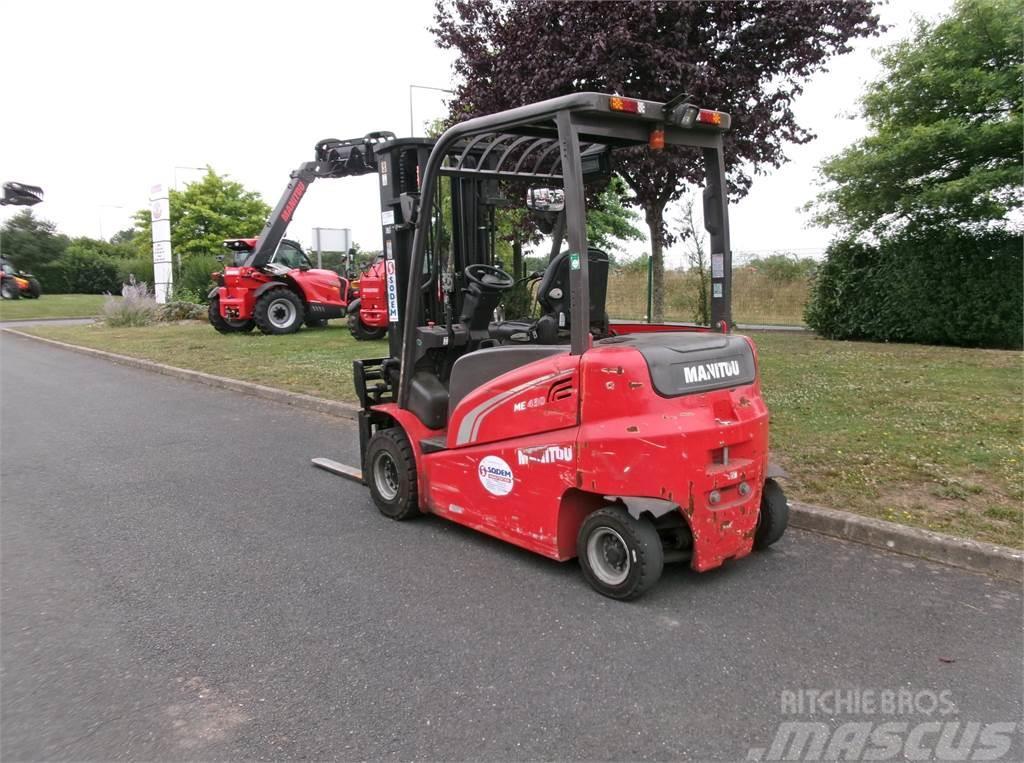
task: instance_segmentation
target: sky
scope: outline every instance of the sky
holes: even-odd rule
[[[148,205],[148,190],[159,181],[180,187],[200,176],[207,165],[256,191],[273,207],[284,189],[290,171],[313,157],[314,144],[322,138],[350,138],[381,129],[408,136],[411,116],[416,129],[445,114],[444,93],[411,87],[451,88],[453,54],[436,48],[431,32],[433,1],[391,0],[379,4],[294,0],[281,4],[177,0],[173,3],[93,1],[76,2],[0,0],[4,115],[0,122],[0,181],[14,180],[42,186],[47,197],[35,210],[67,234],[106,237],[130,225],[131,213]],[[931,20],[948,13],[952,0],[894,0],[878,9],[889,30],[880,37],[857,41],[851,53],[835,59],[808,82],[795,107],[798,122],[819,136],[809,144],[787,148],[789,163],[756,179],[749,195],[730,209],[733,250],[739,253],[785,251],[817,257],[828,243],[831,231],[810,227],[801,206],[815,197],[818,164],[865,133],[863,121],[856,117],[857,96],[881,71],[871,51],[908,35],[915,14]],[[350,228],[363,250],[380,249],[379,205],[375,175],[314,183],[294,217],[288,235],[308,245],[314,227]],[[14,215],[18,208],[2,207],[0,221]],[[682,253],[669,251],[668,265],[678,264]]]

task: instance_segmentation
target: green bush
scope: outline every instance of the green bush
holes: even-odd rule
[[[207,312],[205,307],[192,301],[172,301],[159,306],[157,313],[157,318],[161,321],[169,322],[187,320],[197,320],[206,318]]]
[[[815,278],[805,315],[808,325],[826,338],[907,342],[993,348],[1020,348],[1024,342],[1021,317],[1024,306],[1022,236],[994,231],[972,236],[958,230],[943,229],[888,239],[875,246],[845,240],[832,243]]]
[[[53,267],[48,269],[47,280],[51,280],[56,288],[50,287],[51,292],[59,290],[65,293],[98,294],[117,292],[122,284],[118,277],[118,267],[116,262],[110,258],[91,251],[77,248],[73,243]]]
[[[200,294],[203,301],[214,285],[210,274],[223,268],[223,264],[211,256],[194,255],[184,259],[180,268],[176,268],[174,285],[176,298],[180,298],[180,294]]]
[[[141,282],[150,283],[154,283],[153,272],[153,264],[151,256],[118,260],[118,278],[121,283],[129,283],[133,278]]]

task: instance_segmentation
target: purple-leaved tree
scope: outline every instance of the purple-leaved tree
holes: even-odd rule
[[[749,190],[753,175],[785,162],[784,145],[809,141],[815,136],[797,123],[791,107],[807,76],[823,67],[830,56],[849,51],[849,40],[878,33],[878,19],[870,0],[821,0],[709,2],[598,2],[514,0],[437,0],[434,33],[441,47],[456,50],[457,91],[451,107],[452,120],[486,114],[572,92],[599,91],[661,101],[688,92],[695,103],[732,113],[732,128],[725,143],[731,197],[740,198]],[[698,154],[673,147],[658,153],[638,148],[619,158],[615,170],[626,180],[649,228],[654,266],[653,319],[663,319],[663,248],[673,240],[665,224],[665,207],[703,176]]]

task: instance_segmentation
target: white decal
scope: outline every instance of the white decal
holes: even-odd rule
[[[395,221],[395,214],[393,210],[389,210],[381,213],[381,218],[383,226],[393,225]]]
[[[530,463],[551,464],[559,461],[571,463],[573,459],[573,448],[569,446],[540,446],[532,448],[517,449],[517,461],[519,466],[524,466]]]
[[[740,375],[739,361],[726,361],[689,366],[684,368],[684,381],[688,384],[727,378]]]
[[[487,456],[480,461],[478,468],[478,475],[481,483],[486,490],[493,495],[504,496],[512,491],[514,483],[514,475],[508,463],[496,456]]]
[[[712,254],[711,258],[712,272],[712,278],[718,279],[720,278],[724,278],[724,254],[717,253],[719,254]]]
[[[544,405],[546,401],[546,397],[540,396],[542,397],[535,397],[525,401],[520,401],[513,404],[513,412],[523,412],[529,409],[533,409]]]
[[[395,263],[393,259],[391,241],[387,241],[385,247],[385,254],[386,286],[388,305],[389,322],[396,323],[399,321],[396,278],[395,271]]]

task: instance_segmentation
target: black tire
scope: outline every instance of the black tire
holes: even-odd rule
[[[219,298],[214,297],[210,302],[208,308],[208,319],[211,325],[219,332],[223,334],[234,333],[243,333],[252,331],[256,323],[252,319],[246,320],[233,320],[224,318],[220,313]]]
[[[367,447],[365,470],[365,477],[375,504],[381,513],[388,518],[401,521],[413,518],[420,515],[418,500],[417,474],[414,456],[410,442],[400,427],[393,427],[377,431],[371,438]]]
[[[348,316],[348,326],[351,334],[356,340],[363,341],[378,340],[384,337],[387,332],[387,327],[376,328],[368,326],[361,321],[358,312]]]
[[[13,300],[21,298],[20,290],[16,282],[11,279],[4,279],[0,287],[0,298]]]
[[[754,549],[761,549],[767,548],[779,540],[784,534],[788,524],[789,505],[783,491],[776,481],[772,479],[766,479],[763,489],[759,516],[754,538]]]
[[[328,324],[328,319],[320,318],[305,318],[305,325],[309,328],[326,328]]]
[[[29,280],[29,290],[27,296],[33,299],[38,299],[42,294],[41,285],[37,279],[32,277],[27,280]]]
[[[256,325],[263,334],[288,334],[297,332],[301,327],[305,318],[305,311],[302,301],[296,294],[286,287],[279,287],[268,290],[257,300],[254,310],[254,317]]]
[[[661,576],[664,564],[664,554],[661,540],[653,523],[649,518],[634,519],[622,506],[609,506],[594,512],[584,520],[577,538],[577,553],[583,574],[588,583],[601,594],[619,600],[635,599],[653,586]]]

